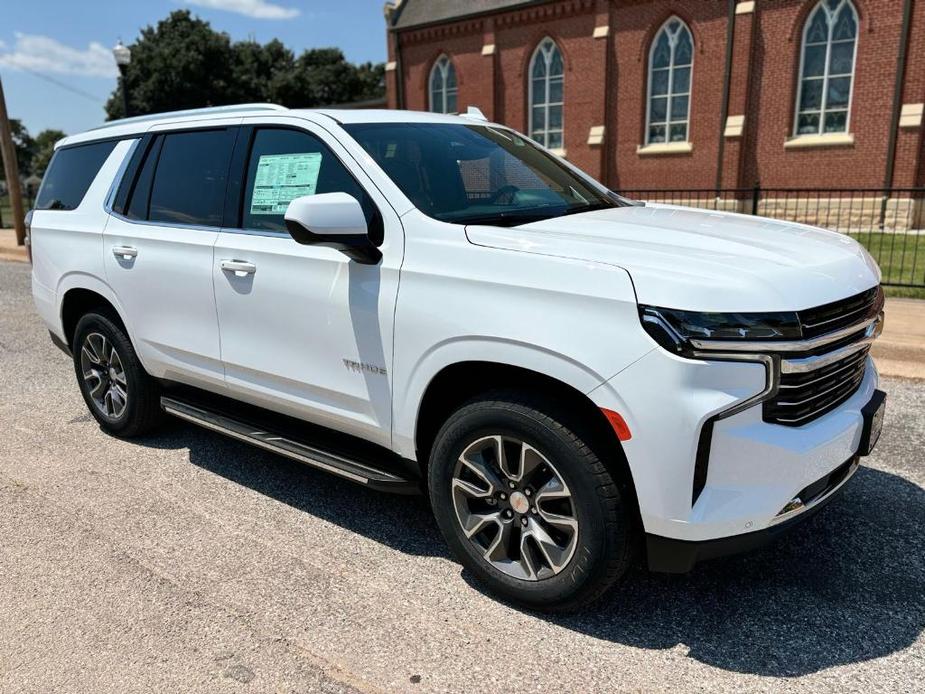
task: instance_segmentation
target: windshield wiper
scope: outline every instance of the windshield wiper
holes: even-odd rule
[[[618,206],[613,204],[601,202],[602,203],[596,203],[570,208],[564,211],[560,216],[564,216],[581,213],[595,211],[605,209],[612,209]]]
[[[541,213],[526,214],[524,213],[506,213],[500,212],[495,214],[466,217],[453,220],[443,220],[468,225],[483,225],[507,227],[511,227],[543,220],[558,216],[557,214]]]

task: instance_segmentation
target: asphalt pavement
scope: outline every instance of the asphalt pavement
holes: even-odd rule
[[[69,359],[54,347],[32,309],[27,264],[0,262],[0,692],[267,691],[375,692],[486,691],[638,692],[643,691],[923,691],[925,661],[925,381],[885,380],[889,399],[884,433],[877,449],[835,502],[780,543],[757,553],[705,563],[687,576],[655,575],[638,568],[600,606],[583,614],[552,618],[512,608],[484,594],[448,555],[423,500],[376,493],[178,421],[148,438],[124,442],[104,435],[84,408]]]

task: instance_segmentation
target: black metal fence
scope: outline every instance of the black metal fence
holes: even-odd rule
[[[884,284],[899,287],[925,288],[925,188],[847,189],[764,188],[757,186],[741,189],[620,189],[620,193],[635,199],[753,215],[798,222],[830,229],[851,236],[864,245],[881,266]]]

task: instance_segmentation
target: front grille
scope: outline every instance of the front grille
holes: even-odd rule
[[[855,393],[863,380],[866,368],[869,346],[842,359],[815,370],[799,373],[782,373],[777,395],[763,404],[764,421],[789,426],[801,426],[833,410]]]
[[[842,300],[798,312],[803,339],[810,340],[840,331],[849,333],[833,340],[822,340],[825,344],[812,347],[802,352],[791,352],[781,355],[784,360],[778,391],[775,396],[763,403],[763,421],[789,426],[802,426],[835,409],[857,391],[865,375],[869,345],[862,347],[839,360],[808,371],[787,370],[788,360],[822,357],[838,350],[844,350],[866,338],[868,325],[883,309],[884,299],[882,289],[878,286]]]
[[[804,339],[812,338],[841,329],[877,315],[882,307],[882,289],[878,286],[869,290],[845,299],[798,312]]]

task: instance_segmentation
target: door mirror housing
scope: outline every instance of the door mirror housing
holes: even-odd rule
[[[347,193],[337,192],[299,197],[290,202],[284,215],[287,229],[294,240],[302,245],[319,245],[335,248],[357,262],[364,264],[377,264],[383,255],[369,239],[367,222],[362,207],[356,199]]]

